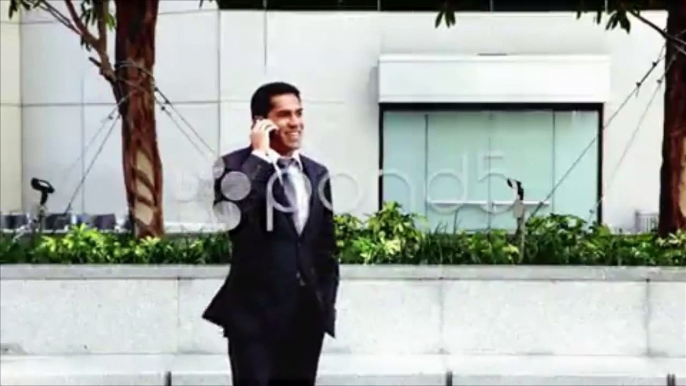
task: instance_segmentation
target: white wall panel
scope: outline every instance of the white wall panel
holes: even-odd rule
[[[320,102],[341,102],[374,103],[375,79],[374,71],[380,51],[380,41],[378,19],[374,13],[321,13],[315,12],[287,13],[270,13],[266,27],[268,52],[267,63],[268,80],[284,80],[292,82],[302,90],[304,100]]]
[[[39,201],[40,195],[34,190],[30,188],[30,180],[34,177],[47,180],[55,187],[55,193],[50,196],[47,205],[50,212],[61,212],[65,210],[80,181],[82,174],[81,165],[78,161],[82,147],[82,109],[78,106],[50,106],[46,107],[34,106],[30,107],[24,106],[22,112],[22,142],[23,170],[23,207],[28,210]],[[75,195],[72,207],[75,212],[82,212],[82,190]]]
[[[83,191],[86,212],[90,214],[100,214],[113,213],[119,216],[127,214],[126,194],[123,176],[122,157],[121,120],[114,110],[115,104],[100,106],[85,106],[84,111],[84,143],[83,148],[85,152],[84,162],[84,170],[93,164],[85,179]]]
[[[22,142],[21,119],[21,110],[19,106],[0,105],[0,211],[22,211]]]
[[[246,11],[238,12],[220,12],[221,24],[220,46],[221,90],[221,101],[249,101],[253,92],[263,81],[265,77],[265,16],[264,12]]]
[[[473,13],[459,14],[457,24],[448,29],[444,24],[435,29],[435,14],[431,12],[425,13],[383,13],[379,18],[382,50],[385,53],[442,54],[519,53],[517,54],[544,54],[556,55],[565,54],[602,54],[608,50],[608,44],[604,26],[595,24],[592,19],[594,15],[588,14],[577,20],[574,12],[562,13]]]
[[[163,197],[166,221],[181,222],[203,222],[205,217],[203,202],[211,192],[203,183],[210,173],[214,155],[208,155],[205,147],[180,117],[186,119],[204,141],[211,147],[212,153],[216,152],[218,136],[217,127],[218,113],[216,104],[175,105],[177,112],[169,110],[169,116],[158,107],[156,111],[158,144],[163,166]],[[121,124],[118,122],[86,180],[85,194],[86,210],[90,213],[114,213],[118,215],[126,213],[127,208],[123,175],[122,158]],[[102,130],[96,138],[94,145],[89,148],[85,163],[90,163],[107,134],[112,121],[104,121],[114,106],[88,106],[86,110],[85,125],[86,129],[85,142],[89,141],[101,128]],[[184,134],[184,132],[198,145],[198,151]]]
[[[106,104],[115,103],[114,95],[110,85],[100,73],[100,69],[84,57],[85,62],[82,64],[83,68],[83,86],[81,103],[92,104]],[[114,64],[115,59],[115,31],[108,31],[108,55]],[[97,54],[93,52],[89,56],[97,58]],[[88,53],[84,50],[84,56]]]
[[[20,82],[21,76],[21,57],[20,24],[2,23],[0,26],[0,78],[2,85],[0,89],[0,103],[4,103],[17,105],[21,103],[21,86]]]
[[[57,23],[55,18],[51,14],[40,9],[34,9],[27,12],[22,12],[22,23],[38,23],[52,22]],[[64,15],[68,15],[68,10],[63,0],[47,0],[48,3],[62,14]],[[2,0],[0,2],[5,3],[9,3],[9,1]]]
[[[8,16],[9,2],[0,0],[0,13],[2,13],[0,21],[0,171],[0,211],[22,211],[22,192],[21,111],[21,47],[19,18],[16,14],[10,22]]]
[[[21,20],[20,15],[14,15],[12,19],[10,20],[8,15],[9,9],[10,1],[6,1],[2,0],[4,1],[0,1],[0,23],[4,23],[6,22],[11,23],[15,23],[20,21]]]
[[[379,69],[379,102],[412,103],[416,102],[435,103],[600,103],[607,101],[609,90],[609,62],[606,56],[587,56],[515,55],[493,56],[415,55],[385,55],[380,58]]]
[[[212,13],[218,9],[216,0],[204,0],[201,8],[200,5],[200,0],[160,0],[159,5],[159,14],[187,12],[205,12]]]
[[[216,14],[209,12],[200,13],[183,13],[164,15],[160,15],[156,31],[157,43],[155,75],[158,87],[174,103],[218,101],[219,85],[218,69],[219,63],[218,44],[219,40],[218,31],[218,18]]]
[[[618,227],[633,228],[634,212],[638,210],[657,213],[659,205],[659,186],[664,108],[664,85],[648,108],[649,102],[657,86],[657,80],[663,76],[666,64],[670,60],[663,60],[646,80],[639,93],[633,96],[605,130],[603,167],[605,192],[606,197],[603,202],[604,221]],[[657,60],[664,43],[658,33],[637,21],[633,21],[631,34],[618,30],[609,34],[610,52],[613,59],[611,69],[611,102],[605,109],[606,122],[652,66],[653,61]],[[646,12],[644,15],[661,27],[666,25],[665,13]],[[631,137],[647,107],[648,109],[642,125],[632,143]],[[621,158],[627,146],[630,146],[627,154],[619,167]]]
[[[250,112],[250,106],[249,102],[221,102],[221,109],[220,146],[220,154],[226,154],[250,144],[249,136],[251,123]]]
[[[332,175],[331,179],[334,198],[334,211],[363,215],[376,210],[378,201],[378,175],[379,169],[378,156],[379,142],[377,125],[368,124],[374,119],[378,120],[378,109],[374,106],[351,104],[317,103],[304,103],[305,132],[302,152],[328,167]]]
[[[22,96],[24,104],[49,104],[82,103],[82,93],[83,69],[92,65],[87,59],[85,51],[80,45],[78,36],[61,24],[53,23],[22,24],[21,30]]]
[[[218,104],[198,104],[176,105],[177,112],[169,110],[169,115],[156,108],[158,140],[164,173],[164,197],[165,221],[176,222],[211,222],[212,184],[211,167],[218,154],[218,144],[219,134],[218,130],[219,108]],[[192,129],[179,118],[179,114],[189,123]]]

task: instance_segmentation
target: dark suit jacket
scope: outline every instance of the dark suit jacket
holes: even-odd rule
[[[215,181],[215,203],[221,200],[231,201],[240,208],[241,220],[238,226],[229,232],[232,245],[232,264],[226,280],[203,314],[203,318],[210,322],[223,327],[228,337],[251,338],[265,338],[274,337],[283,331],[285,322],[294,310],[296,294],[302,290],[299,277],[304,281],[306,291],[311,294],[320,311],[321,321],[326,333],[335,337],[336,301],[339,278],[339,265],[336,259],[336,244],[332,211],[323,202],[332,203],[331,190],[327,169],[322,165],[301,155],[304,172],[310,180],[311,192],[308,219],[301,233],[297,233],[290,214],[272,208],[273,224],[271,231],[267,228],[267,195],[271,193],[278,202],[286,205],[282,189],[277,178],[273,177],[275,172],[273,165],[252,154],[251,148],[245,148],[223,156],[225,173],[238,171],[247,176],[250,182],[250,192],[243,200],[232,201],[221,195],[220,178]],[[327,201],[321,199],[322,193]]]

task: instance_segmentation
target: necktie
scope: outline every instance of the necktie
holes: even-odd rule
[[[290,213],[296,229],[300,233],[302,224],[300,224],[299,208],[295,186],[293,178],[297,178],[289,168],[295,165],[296,160],[292,158],[281,158],[276,162],[281,171],[282,182],[285,194],[288,201],[291,212]]]

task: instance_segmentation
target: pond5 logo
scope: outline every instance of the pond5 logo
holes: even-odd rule
[[[502,189],[508,189],[508,177],[504,169],[492,167],[494,160],[504,161],[505,156],[500,152],[483,152],[477,157],[476,184],[470,184],[470,173],[469,154],[461,155],[461,168],[457,169],[444,168],[427,176],[426,181],[415,181],[406,173],[400,170],[385,169],[378,172],[379,177],[398,179],[408,192],[410,205],[406,208],[411,212],[415,211],[416,199],[418,192],[422,193],[426,204],[438,212],[453,212],[465,205],[471,205],[479,207],[487,213],[496,214],[504,213],[512,208],[517,192],[512,189],[512,200],[495,201],[485,200],[469,200],[470,190],[479,184],[494,183],[492,179],[501,179]],[[240,171],[230,171],[225,167],[223,159],[219,158],[213,166],[213,176],[218,181],[221,198],[214,206],[214,213],[230,230],[236,228],[245,214],[241,213],[240,202],[248,198],[252,188],[250,179]],[[275,211],[286,213],[294,213],[298,208],[285,200],[279,202],[274,194],[275,186],[282,186],[283,178],[300,178],[305,187],[306,203],[313,192],[310,180],[297,173],[277,169],[269,178],[266,188],[266,225],[268,231],[272,231]],[[323,192],[326,181],[342,178],[351,181],[355,192],[353,203],[347,208],[338,208],[337,212],[348,213],[359,208],[365,193],[365,186],[368,187],[372,184],[361,184],[359,179],[347,172],[336,172],[328,175],[317,184],[318,196],[323,206],[333,211],[332,203],[327,200]],[[449,180],[449,187],[457,187],[454,191],[448,192],[454,199],[435,198],[430,192],[444,187]],[[442,193],[447,189],[443,188]],[[280,185],[276,185],[277,180]]]

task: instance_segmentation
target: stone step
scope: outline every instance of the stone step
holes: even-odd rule
[[[82,386],[99,385],[105,386],[114,385],[145,385],[154,386],[167,385],[168,370],[174,359],[174,355],[106,355],[62,356],[18,356],[2,355],[0,359],[0,382],[1,386],[10,385],[78,385]]]
[[[554,385],[558,386],[603,385],[646,385],[665,386],[667,373],[676,374],[678,386],[686,386],[686,360],[681,358],[524,356],[476,356],[416,355],[400,356],[325,354],[321,358],[318,385],[509,385],[533,386]],[[3,355],[0,359],[0,385],[148,385],[152,386],[173,385],[230,385],[230,371],[228,359],[223,355],[98,355],[76,356],[15,356]]]

